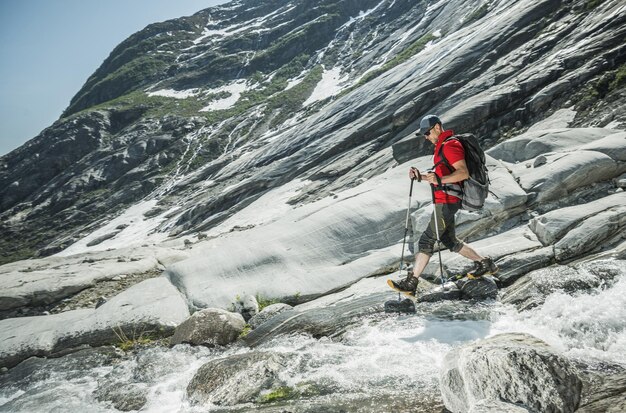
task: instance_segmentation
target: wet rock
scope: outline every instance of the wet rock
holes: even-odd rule
[[[384,303],[384,309],[385,313],[404,313],[411,314],[416,312],[415,304],[412,299],[407,298],[402,300],[389,300]]]
[[[580,375],[583,382],[583,396],[580,407],[576,412],[585,413],[597,413],[614,412],[616,413],[626,411],[626,369],[621,364],[611,364],[606,362],[594,363],[579,362]]]
[[[456,283],[461,292],[461,297],[464,299],[480,300],[491,299],[495,299],[498,293],[498,287],[493,277],[486,276],[475,279],[463,278]]]
[[[291,305],[283,303],[275,303],[277,304],[272,304],[266,307],[260,312],[252,317],[247,323],[254,329],[270,319],[286,310],[289,310],[293,308]]]
[[[54,374],[62,373],[68,380],[81,378],[85,376],[85,372],[92,369],[111,365],[117,362],[121,359],[121,354],[117,349],[111,346],[101,346],[103,347],[81,349],[75,352],[56,358],[52,358],[30,357],[7,371],[7,374],[0,375],[0,387],[7,388],[12,386],[18,389],[25,390],[33,383],[47,380]]]
[[[548,295],[558,290],[562,290],[567,293],[594,288],[611,281],[622,273],[622,269],[615,262],[607,261],[596,261],[591,263],[581,264],[574,267],[558,265],[534,271],[526,275],[504,290],[501,296],[501,302],[515,305],[520,311],[529,309],[542,304]]]
[[[419,294],[416,299],[417,303],[426,302],[434,302],[444,300],[456,300],[462,297],[461,291],[455,282],[449,282],[442,285],[438,285],[431,289],[430,289],[423,293]]]
[[[259,312],[259,305],[255,296],[247,294],[237,298],[234,304],[234,311],[242,315],[245,321],[248,321]]]
[[[497,261],[499,268],[497,275],[498,279],[503,286],[511,285],[515,281],[531,271],[545,267],[551,264],[554,258],[554,249],[550,246],[507,256]]]
[[[126,412],[140,410],[147,402],[148,391],[147,386],[141,384],[122,382],[113,382],[98,388],[94,393],[95,398],[101,402],[110,402],[115,409]]]
[[[446,408],[455,413],[465,412],[472,409],[476,403],[484,399],[501,401],[514,404],[518,403],[527,410],[546,412],[574,412],[579,405],[582,387],[575,365],[544,342],[528,334],[514,333],[497,335],[446,353],[440,378],[442,395]]]
[[[361,322],[362,317],[383,311],[384,302],[390,297],[388,292],[367,295],[349,300],[342,300],[332,305],[320,308],[315,307],[299,310],[298,306],[284,311],[273,317],[250,332],[243,340],[251,347],[257,346],[281,334],[288,334],[297,332],[310,334],[314,337],[337,336],[346,331],[347,327],[355,323]]]
[[[239,314],[220,309],[215,309],[211,308],[198,311],[178,326],[170,340],[172,346],[177,344],[186,343],[194,345],[203,345],[211,347],[216,346],[223,346],[231,343],[235,341],[243,330],[245,325],[243,317]]]
[[[285,368],[285,356],[277,353],[261,352],[252,352],[243,354],[239,354],[211,361],[201,367],[194,376],[187,388],[187,395],[192,403],[197,404],[235,405],[236,404],[255,401],[261,390],[270,388],[277,385],[279,372]]]

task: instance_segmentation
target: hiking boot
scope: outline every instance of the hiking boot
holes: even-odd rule
[[[485,275],[492,275],[497,273],[499,269],[490,257],[487,257],[481,261],[475,261],[475,268],[468,273],[468,278],[473,279],[479,278]]]
[[[418,279],[411,275],[398,281],[387,280],[388,285],[395,290],[411,296],[415,296],[416,291],[418,283]]]

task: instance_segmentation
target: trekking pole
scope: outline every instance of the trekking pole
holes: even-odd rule
[[[412,178],[410,188],[409,199],[406,216],[404,236],[401,256],[401,260],[399,266],[400,275],[401,274],[404,256],[405,247],[406,243],[406,238],[408,233],[409,227],[410,210],[413,187],[414,182],[416,178]],[[417,178],[418,182],[422,181],[421,180],[421,176],[417,170]],[[400,293],[398,293],[398,301],[400,301]]]
[[[435,197],[435,188],[434,184],[431,184],[432,200],[433,206],[433,210],[435,225],[436,237],[437,241],[438,253],[440,269],[440,275],[442,288],[444,284],[444,278],[442,261],[441,256],[441,243],[438,226],[438,220],[436,208]],[[439,177],[435,174],[437,177],[438,184],[441,185],[441,181]]]

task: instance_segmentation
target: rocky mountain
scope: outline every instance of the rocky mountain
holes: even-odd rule
[[[59,120],[28,143],[0,159],[0,411],[52,410],[70,405],[88,411],[298,411],[428,411],[480,412],[525,411],[617,411],[625,404],[626,212],[626,6],[619,0],[536,1],[242,0],[200,11],[192,16],[151,25],[121,43],[82,87]],[[486,150],[492,194],[480,212],[459,211],[457,233],[499,264],[498,278],[438,284],[442,278],[436,258],[425,271],[418,299],[403,308],[413,315],[386,315],[384,302],[396,297],[383,280],[398,271],[409,188],[408,166],[426,170],[432,166],[432,145],[414,133],[422,115],[437,112],[447,128],[475,134]],[[423,232],[432,212],[430,187],[416,183],[411,205],[412,242]],[[441,252],[446,274],[465,274],[473,264],[458,254]]]
[[[1,254],[3,262],[55,253],[84,239],[131,205],[140,206],[144,215],[153,218],[149,229],[165,237],[187,235],[209,230],[268,191],[297,179],[305,183],[289,200],[292,205],[308,203],[384,172],[395,163],[388,149],[396,142],[406,142],[420,116],[430,111],[441,114],[450,128],[478,134],[486,148],[524,131],[534,123],[557,112],[561,126],[623,127],[624,30],[622,5],[616,1],[483,2],[479,1],[330,1],[237,1],[198,12],[192,16],[151,25],[121,43],[82,87],[60,119],[28,143],[0,159]],[[400,157],[428,154],[429,148],[419,141],[396,149]],[[114,239],[120,228],[101,235]],[[94,249],[111,247],[111,241]],[[88,239],[92,246],[102,240]]]

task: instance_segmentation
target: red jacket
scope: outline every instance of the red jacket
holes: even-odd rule
[[[443,143],[444,140],[454,135],[453,130],[445,130],[439,136],[438,141],[435,147],[434,156],[434,165],[441,161],[441,159],[439,155],[441,146],[443,144],[443,152],[446,159],[450,165],[452,165],[460,160],[465,159],[464,149],[461,143],[456,139],[450,140],[444,144]],[[442,190],[435,191],[435,203],[456,203],[461,202],[461,199],[455,196],[449,194]],[[440,177],[442,177],[450,174],[453,172],[443,163],[441,163],[435,167],[435,173]],[[462,185],[461,181],[456,184]]]

